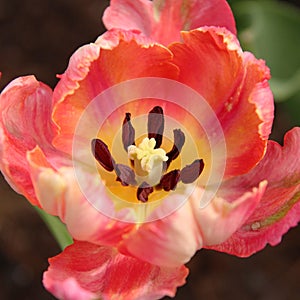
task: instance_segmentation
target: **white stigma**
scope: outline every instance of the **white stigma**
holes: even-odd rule
[[[136,173],[139,178],[141,182],[147,182],[151,187],[159,183],[163,172],[163,162],[167,162],[168,158],[165,151],[161,148],[155,149],[156,142],[154,138],[148,139],[150,138],[144,138],[142,142],[138,146],[132,145],[128,147],[128,158],[134,161],[134,166]]]

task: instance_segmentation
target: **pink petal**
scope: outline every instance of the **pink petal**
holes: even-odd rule
[[[44,277],[43,281],[46,288],[58,298],[64,300],[95,299],[99,298],[104,299],[145,300],[158,299],[166,295],[173,297],[177,287],[184,284],[188,271],[184,266],[172,268],[165,268],[149,264],[140,260],[120,254],[114,248],[99,246],[93,244],[82,242],[75,242],[74,244],[66,248],[63,253],[49,260],[50,264],[48,271],[44,273]],[[69,290],[72,286],[76,291]],[[87,299],[82,297],[87,295]]]
[[[3,173],[7,180],[16,191],[23,194],[33,204],[38,204],[31,181],[26,158],[26,151],[33,149],[36,145],[40,145],[45,150],[51,148],[51,141],[54,135],[55,129],[50,117],[52,108],[52,92],[49,87],[39,82],[32,76],[18,78],[11,82],[2,92],[0,98],[0,109],[1,113],[0,117],[1,139],[1,157],[0,166]]]
[[[66,224],[69,231],[74,239],[109,245],[114,245],[119,243],[122,239],[122,235],[126,234],[133,226],[132,224],[120,222],[105,216],[98,211],[86,198],[82,192],[78,184],[78,180],[74,171],[73,167],[62,166],[56,169],[50,164],[48,159],[44,155],[40,148],[36,148],[28,153],[28,158],[31,176],[36,194],[41,207],[49,214],[59,216],[62,221]],[[100,182],[94,179],[98,177],[94,174],[83,171],[82,175],[85,179],[86,183],[91,191],[95,190],[96,184]],[[101,201],[106,201],[107,196],[104,190],[101,194]]]
[[[172,44],[169,48],[174,55],[174,62],[180,69],[179,81],[192,87],[208,101],[218,117],[224,132],[227,150],[227,161],[226,176],[234,176],[242,174],[254,167],[264,154],[268,136],[271,130],[274,106],[272,94],[267,81],[269,77],[269,70],[262,61],[256,59],[248,53],[243,53],[235,36],[227,30],[207,27],[182,34],[184,42]]]
[[[190,202],[188,202],[183,206],[170,215],[152,222],[142,224],[125,236],[123,242],[118,247],[121,252],[127,255],[131,255],[135,257],[146,261],[153,264],[171,267],[178,266],[188,262],[198,249],[202,248],[202,236],[198,229],[197,223],[194,216]]]
[[[118,28],[126,30],[133,30],[137,29],[147,36],[151,36],[153,17],[153,13],[152,2],[147,0],[138,0],[134,1],[126,0],[112,0],[109,7],[105,11],[103,17],[103,21],[105,25],[108,30],[115,28]]]
[[[203,192],[202,188],[196,188],[184,206],[168,216],[153,222],[143,224],[125,236],[123,241],[117,248],[124,254],[148,261],[149,263],[166,266],[177,266],[188,262],[195,253],[198,250],[205,246],[223,242],[233,234],[245,221],[254,210],[258,204],[265,189],[266,183],[261,183],[258,188],[251,188],[246,191],[241,190],[234,194],[229,199],[219,197],[215,198],[211,203],[204,208],[200,208],[200,202]]]
[[[67,299],[74,300],[95,300],[99,298],[96,294],[82,288],[78,283],[75,278],[71,277],[68,278],[61,281],[61,280],[56,281],[52,279],[48,279],[45,274],[44,280],[44,284],[47,289],[54,295],[59,299],[64,300],[62,299],[69,300]]]
[[[262,182],[257,188],[252,188],[247,191],[241,190],[230,193],[230,197],[223,198],[220,196],[215,197],[206,207],[200,209],[200,200],[203,192],[201,189],[197,189],[192,195],[193,199],[193,211],[200,231],[203,239],[203,245],[206,246],[223,242],[231,236],[248,218],[257,206],[266,188],[266,182]],[[221,194],[222,189],[225,189],[226,183],[220,187],[218,194]]]
[[[256,168],[246,175],[233,179],[231,185],[237,187],[241,185],[246,187],[255,185],[261,180],[265,179],[269,182],[266,191],[259,204],[255,210],[239,230],[230,237],[225,243],[211,247],[214,249],[236,255],[241,256],[248,256],[264,248],[267,244],[276,245],[281,241],[282,235],[286,233],[290,228],[296,226],[300,219],[300,128],[295,128],[286,134],[283,147],[272,141],[269,142],[266,155]]]
[[[185,30],[190,30],[205,26],[216,26],[225,27],[236,35],[235,22],[230,8],[227,2],[222,0],[204,1],[206,0],[190,0],[186,1],[182,0],[154,0],[153,2],[146,0],[139,0],[135,1],[125,0],[112,0],[110,6],[106,10],[103,17],[103,22],[108,29],[117,28],[128,30],[136,29],[140,30],[143,34],[164,45],[180,40],[180,31]]]

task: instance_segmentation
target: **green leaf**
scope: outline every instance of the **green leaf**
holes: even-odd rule
[[[300,45],[299,31],[300,25],[300,12],[297,8],[282,2],[272,1],[240,1],[231,3],[236,18],[239,35],[240,40],[243,48],[252,52],[259,58],[263,58],[271,70],[272,78],[270,82],[276,101],[282,101],[288,99],[300,91],[300,57],[299,53]]]
[[[73,243],[73,242],[72,238],[66,228],[65,224],[62,223],[59,219],[59,218],[48,214],[42,210],[37,207],[34,207],[43,220],[58,243],[60,247],[62,250],[69,245]]]

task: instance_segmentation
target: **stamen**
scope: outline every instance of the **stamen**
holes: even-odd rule
[[[180,179],[183,183],[188,184],[193,182],[199,177],[202,172],[204,168],[204,164],[203,159],[196,159],[192,164],[188,165],[181,170],[180,175]]]
[[[136,185],[135,174],[133,170],[129,167],[125,165],[121,164],[116,164],[115,167],[115,171],[117,175],[117,181],[120,181],[123,186],[134,185]]]
[[[130,113],[126,113],[125,116],[123,123],[122,132],[122,138],[123,146],[126,152],[127,152],[128,147],[131,145],[135,145],[135,130],[132,125],[130,119],[131,119],[131,115]]]
[[[100,164],[104,169],[110,172],[114,170],[115,161],[114,160],[111,155],[107,145],[101,140],[99,139],[93,139],[91,143],[92,151],[93,154],[95,158]]]
[[[173,148],[165,155],[167,155],[169,159],[168,160],[165,164],[166,164],[166,169],[168,168],[171,162],[177,158],[180,153],[185,142],[185,136],[183,132],[179,129],[175,129],[174,131],[173,129],[174,143]]]
[[[144,182],[138,187],[137,192],[137,199],[144,203],[148,201],[148,198],[149,196],[153,191],[154,190],[152,186],[150,186],[145,182]]]
[[[194,182],[200,175],[204,168],[204,163],[202,159],[195,160],[192,164],[185,166],[182,170],[176,169],[164,174],[172,161],[178,157],[182,149],[185,142],[185,134],[179,129],[173,130],[174,143],[172,149],[166,154],[165,150],[161,148],[164,129],[164,115],[163,110],[160,106],[156,106],[148,113],[148,137],[144,138],[138,146],[135,145],[135,130],[131,123],[131,113],[126,113],[123,121],[122,134],[122,140],[123,146],[127,153],[132,167],[125,165],[116,163],[113,158],[106,144],[100,139],[93,139],[91,142],[92,152],[95,158],[104,169],[110,172],[115,171],[117,176],[116,180],[124,186],[138,187],[136,196],[138,200],[144,203],[148,201],[149,195],[156,189],[157,192],[163,190],[167,192],[175,190],[179,181],[188,184]],[[152,200],[158,199],[154,196]]]
[[[159,182],[159,187],[160,187],[166,191],[175,190],[178,182],[180,178],[180,170],[179,170],[176,169],[169,172],[162,177],[160,183]]]
[[[164,117],[162,108],[160,106],[156,106],[149,112],[148,117],[148,137],[149,139],[154,138],[156,142],[156,144],[155,148],[159,148],[161,146],[164,128]]]

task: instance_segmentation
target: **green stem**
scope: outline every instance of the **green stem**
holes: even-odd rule
[[[50,231],[58,243],[60,247],[62,250],[69,245],[73,243],[73,242],[72,238],[67,230],[66,226],[59,219],[59,218],[48,214],[42,210],[37,207],[34,207],[47,226]]]

